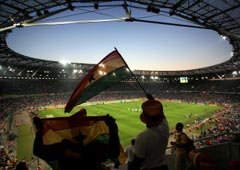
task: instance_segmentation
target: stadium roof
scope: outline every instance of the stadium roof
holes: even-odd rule
[[[219,0],[215,1],[205,0],[127,0],[116,0],[112,1],[108,0],[93,0],[89,1],[85,0],[10,0],[0,0],[0,65],[15,67],[43,68],[60,68],[63,66],[58,62],[32,58],[15,52],[7,46],[6,37],[11,30],[18,27],[32,26],[44,19],[67,10],[72,11],[76,8],[89,9],[105,7],[113,7],[113,6],[121,8],[126,11],[126,18],[123,19],[127,22],[146,22],[156,24],[166,24],[178,26],[193,27],[205,29],[211,29],[218,32],[219,34],[227,37],[234,50],[231,58],[223,63],[198,69],[179,71],[151,71],[135,70],[136,73],[148,75],[152,73],[159,75],[193,75],[217,73],[225,73],[239,70],[240,66],[240,0]],[[191,25],[182,25],[175,23],[162,23],[158,21],[143,20],[138,16],[133,16],[129,10],[131,8],[140,8],[148,11],[149,12],[158,13],[163,10],[173,17],[179,17],[194,23]],[[79,63],[73,63],[74,66],[83,66]]]

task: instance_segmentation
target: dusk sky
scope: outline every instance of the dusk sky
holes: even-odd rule
[[[224,40],[217,32],[205,29],[181,27],[147,23],[137,22],[100,22],[98,23],[70,24],[68,25],[42,26],[38,26],[19,28],[14,29],[7,38],[8,46],[15,51],[27,56],[47,60],[83,63],[96,64],[116,47],[128,64],[131,70],[155,70],[164,71],[185,70],[199,68],[213,65],[221,63],[227,60],[231,57],[232,48],[228,41]],[[96,15],[95,13],[76,15],[69,17],[65,17],[70,15],[74,12],[79,13],[78,9],[50,18],[45,22],[66,21],[74,21],[96,19],[113,19],[107,15]],[[148,12],[138,11],[132,11],[132,14],[142,15],[143,19],[153,20],[157,19],[162,22],[168,22],[189,25],[189,22],[184,21],[171,18],[161,14],[153,14]],[[115,12],[118,17],[125,17],[124,10],[123,13]]]

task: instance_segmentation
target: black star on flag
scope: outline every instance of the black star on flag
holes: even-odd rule
[[[88,81],[90,85],[91,84],[93,80],[94,81],[95,80],[94,75],[95,74],[92,74],[89,79]]]

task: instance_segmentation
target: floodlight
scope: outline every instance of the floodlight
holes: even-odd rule
[[[98,3],[94,3],[94,9],[98,9],[99,7]]]

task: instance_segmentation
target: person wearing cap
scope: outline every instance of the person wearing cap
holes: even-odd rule
[[[135,139],[134,149],[135,155],[133,161],[133,165],[131,170],[167,170],[168,168],[166,160],[166,154],[165,154],[168,142],[169,136],[169,127],[168,122],[165,116],[163,111],[163,107],[160,101],[153,99],[149,99],[142,104],[142,111],[143,111],[140,115],[140,120],[146,124],[146,129],[137,135]]]

